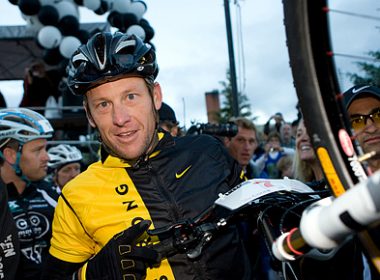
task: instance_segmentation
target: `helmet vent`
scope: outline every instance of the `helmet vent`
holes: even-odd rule
[[[74,55],[72,59],[73,66],[76,68],[78,68],[82,63],[86,63],[88,60],[82,53],[78,53]]]
[[[117,47],[115,49],[115,54],[133,54],[134,52],[135,47],[136,43],[135,40],[129,40],[125,41],[121,41]]]
[[[94,45],[96,57],[98,64],[100,70],[104,70],[106,62],[106,44],[105,37],[101,35],[97,37],[97,40],[95,40]]]

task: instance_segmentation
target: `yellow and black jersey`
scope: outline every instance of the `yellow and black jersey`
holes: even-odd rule
[[[228,154],[218,139],[204,135],[175,138],[159,132],[160,141],[156,148],[147,159],[132,166],[120,159],[107,154],[103,148],[101,160],[93,164],[84,172],[71,181],[63,190],[63,195],[58,201],[53,224],[53,237],[51,243],[50,254],[62,261],[73,263],[82,263],[97,253],[113,235],[144,219],[153,221],[151,228],[160,228],[189,218],[193,218],[212,205],[220,193],[224,193],[240,182],[240,167]],[[160,266],[147,270],[147,279],[249,279],[251,273],[246,255],[236,228],[231,227],[218,236],[204,248],[202,255],[197,260],[191,260],[184,254],[178,254],[162,262]],[[153,240],[146,239],[147,244]]]

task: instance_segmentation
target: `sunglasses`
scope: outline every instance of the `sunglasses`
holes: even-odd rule
[[[370,119],[374,124],[379,125],[380,125],[380,108],[376,108],[371,114],[365,115],[353,115],[350,120],[352,128],[355,130],[360,130],[366,127],[367,123],[367,120]]]

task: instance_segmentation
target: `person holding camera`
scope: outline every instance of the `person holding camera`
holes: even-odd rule
[[[265,124],[264,127],[264,134],[267,138],[272,131],[279,133],[281,132],[281,128],[284,122],[283,116],[282,113],[278,112],[277,113],[271,116]],[[273,122],[274,119],[274,124],[272,124]]]
[[[207,279],[252,279],[251,266],[236,225],[229,225],[219,234],[215,234],[197,259],[190,259],[184,251],[162,258],[152,245],[156,239],[146,234],[148,228],[163,228],[185,220],[192,219],[213,205],[219,193],[224,193],[240,183],[241,167],[228,153],[220,141],[208,135],[174,137],[158,127],[158,111],[162,103],[161,85],[155,81],[158,71],[154,49],[135,35],[105,32],[96,34],[74,53],[69,63],[68,84],[73,93],[84,97],[84,105],[89,123],[98,130],[101,142],[100,161],[92,164],[64,187],[55,212],[49,259],[42,279],[144,279]]]
[[[262,178],[278,179],[280,175],[280,172],[277,166],[278,161],[284,156],[288,155],[292,157],[294,156],[294,149],[285,147],[282,146],[281,141],[281,135],[277,132],[271,132],[268,136],[267,140],[264,147],[265,153],[261,155],[258,159],[254,161],[254,163],[260,171],[259,177]]]

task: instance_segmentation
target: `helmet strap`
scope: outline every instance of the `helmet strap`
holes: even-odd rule
[[[149,159],[149,155],[154,149],[158,142],[158,126],[156,123],[155,127],[154,132],[149,144],[146,149],[142,154],[134,163],[132,166],[134,169],[138,169],[140,165],[140,163],[145,162]]]
[[[23,174],[20,166],[21,156],[23,145],[21,144],[19,144],[16,155],[16,161],[12,166],[15,171],[16,175],[22,179],[26,184],[27,186],[32,182]]]

